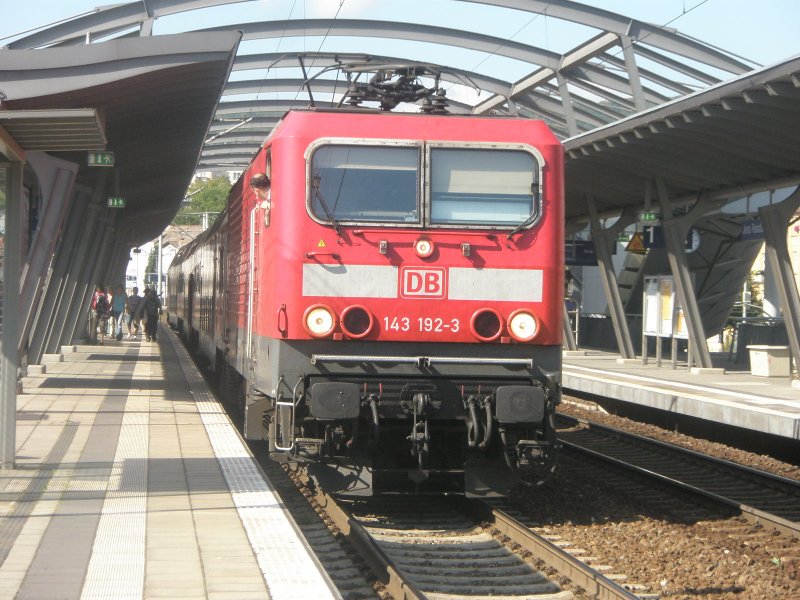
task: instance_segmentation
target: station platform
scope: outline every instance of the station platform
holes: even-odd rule
[[[60,355],[51,355],[42,367],[31,367],[18,397],[16,468],[0,471],[0,597],[21,599],[124,598],[299,599],[340,597],[274,490],[173,333],[163,326],[157,344],[138,340],[108,341],[103,345],[64,347]]]
[[[800,389],[794,387],[789,377],[771,377],[757,376],[737,365],[730,364],[724,356],[715,357],[715,369],[693,373],[685,363],[674,368],[668,359],[659,367],[652,357],[645,366],[640,359],[621,361],[618,354],[596,351],[564,353],[562,385],[567,395],[571,391],[596,395],[651,408],[689,416],[800,441]]]

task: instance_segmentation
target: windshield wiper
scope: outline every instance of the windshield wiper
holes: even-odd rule
[[[517,234],[523,229],[533,223],[538,216],[538,212],[535,208],[534,211],[512,231],[507,235],[507,238],[510,239]]]
[[[315,174],[312,178],[312,185],[315,195],[324,211],[327,218],[331,223],[337,235],[341,236],[340,225],[331,212],[325,200],[320,191],[321,176]]]
[[[507,239],[511,239],[515,235],[525,228],[532,224],[538,216],[538,182],[534,180],[531,184],[531,190],[533,201],[533,212],[527,217],[507,235]]]

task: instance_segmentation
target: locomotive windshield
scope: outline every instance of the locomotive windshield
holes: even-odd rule
[[[418,181],[419,149],[415,147],[357,146],[327,145],[317,149],[312,156],[311,171],[312,183],[311,210],[318,219],[330,222],[344,221],[367,222],[418,222]]]
[[[318,221],[331,224],[339,231],[340,223],[373,223],[453,227],[508,227],[520,229],[535,223],[539,217],[538,177],[541,166],[533,153],[520,148],[470,147],[447,145],[399,146],[395,145],[323,143],[311,153],[308,187],[309,211]],[[427,149],[425,162],[421,160],[422,149]]]
[[[535,174],[539,172],[533,156],[527,152],[515,150],[432,148],[431,153],[431,223],[436,224],[469,224],[516,225],[532,217],[537,208],[534,202]]]

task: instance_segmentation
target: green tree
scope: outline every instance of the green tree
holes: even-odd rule
[[[191,184],[187,193],[187,197],[173,221],[177,225],[200,225],[203,221],[203,213],[207,213],[209,225],[213,223],[220,212],[225,208],[231,184],[228,178],[223,175],[207,180],[198,179]]]
[[[157,262],[159,250],[159,245],[157,241],[153,245],[149,253],[145,273],[157,273]]]

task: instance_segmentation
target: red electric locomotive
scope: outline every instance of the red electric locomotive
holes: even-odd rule
[[[357,495],[401,488],[482,494],[502,490],[515,481],[540,482],[554,470],[557,451],[553,417],[560,395],[563,282],[563,148],[543,122],[518,118],[386,113],[377,111],[308,109],[287,112],[231,192],[228,207],[212,228],[178,253],[169,271],[168,319],[209,361],[220,377],[223,396],[240,401],[245,411],[245,435],[268,440],[270,450],[307,463],[311,474],[324,480],[324,488]],[[248,184],[256,173],[268,174],[272,189],[260,197]]]

